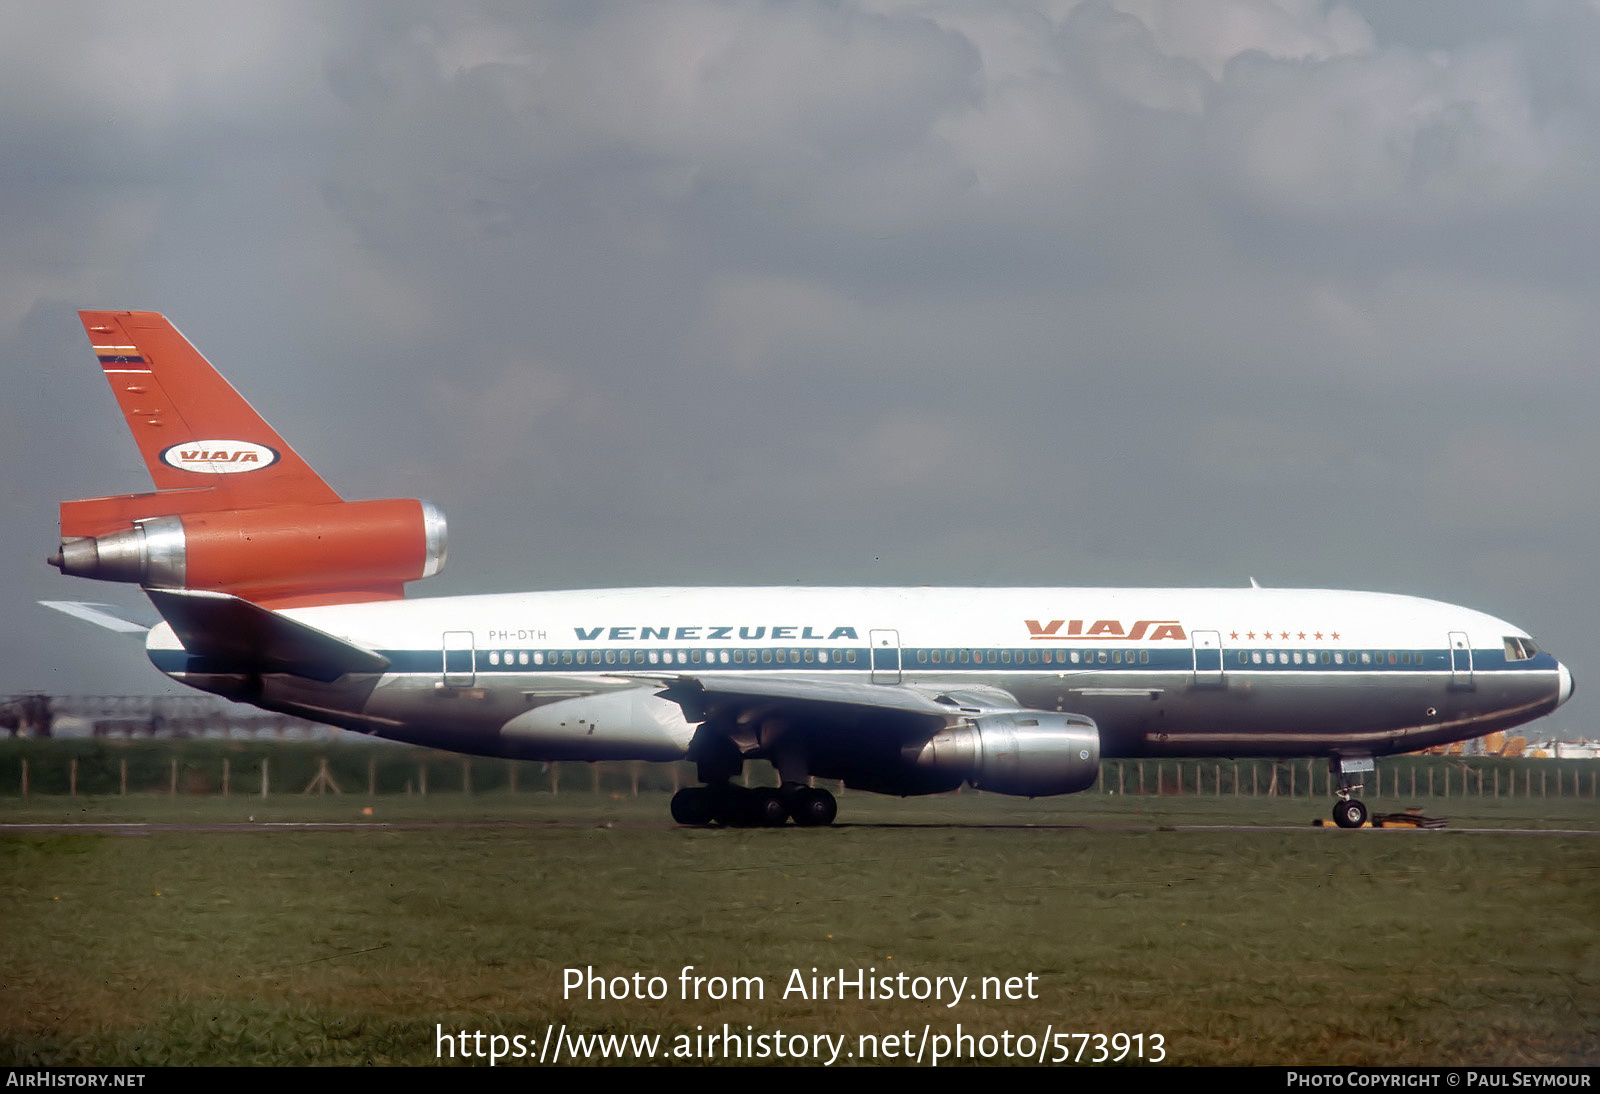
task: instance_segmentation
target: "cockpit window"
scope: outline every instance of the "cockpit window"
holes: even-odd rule
[[[1505,656],[1508,661],[1526,660],[1531,658],[1539,651],[1531,639],[1509,636],[1505,636],[1504,641]]]

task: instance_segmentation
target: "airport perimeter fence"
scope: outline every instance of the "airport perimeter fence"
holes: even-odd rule
[[[271,796],[331,793],[365,796],[511,793],[586,794],[618,797],[671,791],[697,782],[693,764],[656,764],[630,761],[545,763],[466,756],[426,749],[356,743],[181,740],[14,739],[0,742],[0,798],[145,794]],[[1600,798],[1600,760],[1407,755],[1380,759],[1359,795],[1366,801],[1443,798]],[[1098,784],[1090,793],[1130,795],[1328,798],[1334,791],[1326,760],[1142,760],[1103,761]],[[748,785],[773,785],[776,780],[767,764],[752,764],[747,767]]]

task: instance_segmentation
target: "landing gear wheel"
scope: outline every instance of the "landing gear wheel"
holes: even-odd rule
[[[743,827],[750,824],[750,792],[743,787],[724,786],[712,791],[712,820],[726,827]]]
[[[1336,803],[1333,812],[1333,817],[1337,826],[1341,828],[1360,828],[1367,822],[1368,812],[1364,804],[1358,800],[1350,799]]]
[[[832,824],[837,814],[837,804],[832,794],[820,788],[805,788],[798,791],[793,797],[789,805],[789,812],[797,825],[809,827],[816,826],[826,826]]]
[[[690,787],[679,790],[671,799],[670,808],[673,819],[679,824],[693,826],[704,826],[710,824],[712,819],[712,800],[710,791],[703,787]]]
[[[780,827],[788,822],[789,812],[778,790],[769,786],[752,790],[748,805],[748,823],[753,826],[770,827]]]

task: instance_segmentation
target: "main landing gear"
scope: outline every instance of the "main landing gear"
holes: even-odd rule
[[[787,785],[781,789],[769,787],[746,788],[723,783],[681,789],[671,799],[672,818],[682,825],[703,826],[714,823],[729,827],[780,827],[792,818],[798,826],[827,826],[835,820],[838,805],[832,794],[823,789],[799,785]]]
[[[1335,756],[1330,759],[1330,771],[1337,782],[1336,793],[1340,800],[1335,804],[1333,811],[1334,823],[1341,828],[1359,828],[1364,826],[1368,819],[1368,808],[1351,794],[1362,789],[1361,775],[1375,770],[1374,760],[1370,757],[1345,757]]]

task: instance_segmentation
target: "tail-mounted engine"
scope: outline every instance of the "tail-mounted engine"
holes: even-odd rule
[[[119,521],[120,527],[74,536],[68,506],[95,504],[82,502],[63,505],[63,538],[59,553],[48,560],[65,574],[163,588],[185,588],[227,592],[257,602],[283,606],[339,600],[385,599],[403,596],[403,583],[438,574],[446,559],[446,522],[433,504],[409,498],[194,512]]]
[[[963,780],[983,790],[1027,797],[1058,795],[1086,790],[1096,782],[1099,773],[1100,737],[1096,723],[1082,715],[1027,711],[988,714],[939,732],[931,739],[907,750],[907,758],[919,772],[956,786]]]

